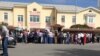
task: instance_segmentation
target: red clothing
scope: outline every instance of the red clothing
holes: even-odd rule
[[[86,32],[84,35],[84,45],[86,42]]]

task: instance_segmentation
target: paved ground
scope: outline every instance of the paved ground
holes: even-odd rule
[[[70,45],[66,44],[68,45],[62,44],[35,44],[29,43],[31,44],[19,44],[15,47],[17,48],[9,48],[9,56],[100,56],[100,42],[98,45],[97,43],[93,44],[87,44],[83,46],[84,45],[80,45],[68,44]],[[0,54],[2,51],[3,50],[0,50]]]

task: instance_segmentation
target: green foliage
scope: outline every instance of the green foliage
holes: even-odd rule
[[[95,28],[98,29],[100,29],[100,27]]]
[[[86,29],[92,29],[92,27],[87,26],[89,25],[83,24],[85,25],[77,24],[75,25],[73,25],[69,28],[78,28],[83,29],[81,28]]]

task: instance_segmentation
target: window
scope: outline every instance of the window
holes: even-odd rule
[[[36,8],[34,8],[33,11],[36,11]]]
[[[72,19],[72,23],[76,24],[76,16],[73,16]]]
[[[85,24],[87,24],[87,16],[84,16]]]
[[[62,16],[61,18],[61,22],[65,22],[65,16]]]
[[[18,15],[18,22],[23,22],[23,15]]]
[[[89,12],[92,12],[92,10],[89,10]]]
[[[93,21],[94,17],[92,16],[86,16],[85,19],[85,23],[93,23],[94,19]]]
[[[7,21],[8,19],[8,13],[4,13],[4,21]]]
[[[93,18],[95,17],[90,16],[89,18],[88,16],[88,21],[89,23],[93,23]]]
[[[51,16],[50,18],[50,16],[46,16],[46,20],[45,21],[46,23],[50,23]]]
[[[39,22],[39,16],[37,15],[30,15],[30,22]]]
[[[30,21],[33,21],[33,17],[31,15],[30,17]]]

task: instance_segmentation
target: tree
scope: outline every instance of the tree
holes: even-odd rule
[[[98,29],[100,29],[100,27],[95,28]]]
[[[69,28],[74,28],[85,29],[91,29],[93,28],[85,24],[84,25],[78,24],[75,25],[73,25]]]

